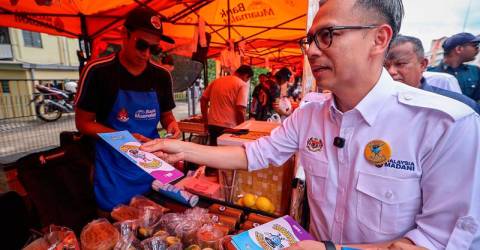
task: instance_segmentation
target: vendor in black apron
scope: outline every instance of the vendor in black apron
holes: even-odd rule
[[[123,46],[120,52],[91,62],[84,68],[81,75],[79,92],[76,101],[76,124],[79,131],[87,135],[97,138],[97,133],[111,132],[122,130],[129,130],[141,143],[159,137],[157,129],[158,121],[171,134],[176,138],[180,136],[180,131],[172,111],[175,106],[172,90],[172,81],[170,73],[166,69],[150,60],[151,55],[161,53],[160,40],[171,43],[175,43],[172,39],[163,35],[161,19],[152,9],[138,8],[129,13],[126,19]],[[128,202],[133,196],[147,192],[150,188],[153,178],[118,153],[102,140],[96,139],[96,148],[94,190],[98,206],[101,210],[110,211],[119,204]]]

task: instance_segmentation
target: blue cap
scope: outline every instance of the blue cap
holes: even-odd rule
[[[464,33],[459,33],[454,35],[450,37],[445,40],[442,46],[445,51],[449,51],[458,46],[468,43],[480,43],[480,38],[478,35],[477,37],[470,33]]]

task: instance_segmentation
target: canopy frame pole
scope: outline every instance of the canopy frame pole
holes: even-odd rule
[[[254,25],[247,25],[231,24],[230,27],[235,28],[248,28],[267,29],[283,30],[296,31],[303,31],[306,30],[302,28],[298,28],[280,27],[260,26]],[[176,22],[175,25],[179,25],[190,26],[198,25],[196,23],[192,23]],[[225,28],[227,27],[223,24],[210,24],[210,26],[215,27],[221,27]]]
[[[88,28],[86,22],[86,17],[84,14],[80,14],[79,17],[80,17],[81,25],[81,33],[80,40],[81,40],[83,44],[83,48],[81,47],[82,51],[83,50],[87,60],[90,59],[91,55],[91,40],[89,39],[88,32]]]
[[[29,17],[30,16],[32,16],[32,14],[25,13],[21,12],[16,12],[10,11],[4,8],[0,7],[0,10],[4,12],[2,13],[0,13],[0,15],[5,14],[11,14],[17,16],[21,16],[21,17],[33,22],[49,28],[54,29],[61,32],[68,34],[74,37],[76,37],[79,35],[77,34],[60,28],[45,22]],[[36,15],[43,16],[56,16],[54,15],[46,14],[41,15],[39,14]]]
[[[303,14],[299,16],[286,21],[269,28],[265,30],[258,32],[247,37],[242,38],[239,42],[241,42],[248,39],[264,33],[269,31],[273,29],[291,22],[304,17],[307,15],[305,14]]]
[[[205,1],[200,1],[194,4],[190,5],[184,4],[187,8],[184,9],[179,12],[168,18],[168,21],[174,24],[176,24],[176,22],[189,15],[209,4],[213,2],[215,0],[207,0]],[[195,25],[197,24],[193,24],[191,25]]]
[[[205,25],[209,27],[212,31],[213,32],[209,32],[209,34],[214,33],[215,33],[222,39],[226,42],[227,42],[227,38],[226,40],[221,34],[216,31],[215,30],[209,23],[205,21]],[[198,17],[200,17],[200,15],[195,11],[193,11],[193,15],[194,14]],[[186,7],[189,8],[189,6],[185,4]]]
[[[231,25],[230,27],[231,23],[231,13],[230,4],[230,0],[227,0],[227,19],[228,17],[227,22],[228,34],[228,38],[229,42],[231,38]]]

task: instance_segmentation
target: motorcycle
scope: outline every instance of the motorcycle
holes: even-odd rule
[[[35,103],[35,112],[37,117],[44,121],[48,122],[52,122],[60,119],[63,113],[69,113],[74,112],[74,97],[76,92],[77,84],[74,82],[67,82],[65,85],[65,91],[53,87],[49,87],[41,85],[36,85],[37,93],[35,93],[30,103]]]

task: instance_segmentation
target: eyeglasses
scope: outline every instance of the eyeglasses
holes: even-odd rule
[[[313,35],[309,34],[305,37],[298,41],[303,53],[306,54],[312,42],[314,41],[316,46],[320,49],[326,49],[330,47],[332,43],[333,39],[333,32],[339,30],[353,30],[370,29],[380,27],[377,25],[363,25],[359,26],[333,26],[324,28],[317,31]]]
[[[143,52],[149,49],[151,54],[153,55],[157,55],[161,53],[162,52],[162,48],[159,45],[155,44],[151,44],[144,40],[140,38],[135,38],[136,41],[135,46],[136,49]]]

